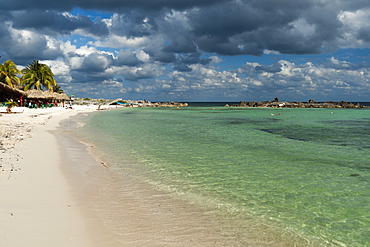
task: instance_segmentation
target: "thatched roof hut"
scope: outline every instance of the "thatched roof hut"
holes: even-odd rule
[[[70,97],[64,93],[59,93],[48,91],[44,91],[33,89],[25,92],[25,97],[29,99],[47,99],[66,100],[70,100]]]
[[[18,101],[19,99],[20,105],[21,106],[22,106],[23,96],[25,96],[25,92],[16,88],[11,87],[4,83],[0,82],[0,101],[5,102],[3,101],[9,100]]]
[[[58,93],[58,98],[56,99],[63,100],[70,100],[70,97],[64,93],[60,93],[59,95]]]
[[[24,96],[25,94],[25,92],[16,88],[11,87],[4,83],[0,82],[0,92],[3,93],[11,94],[19,96]]]
[[[26,95],[24,96],[29,99],[46,99],[47,97],[44,93],[43,91],[34,89],[32,89],[25,92]]]
[[[45,95],[46,99],[57,99],[57,94],[53,92],[49,91],[44,91],[43,94]]]

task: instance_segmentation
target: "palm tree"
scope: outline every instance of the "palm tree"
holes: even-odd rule
[[[23,75],[21,80],[23,85],[25,85],[24,90],[26,91],[33,88],[34,89],[47,89],[53,92],[53,88],[56,86],[56,82],[54,78],[54,75],[51,70],[47,65],[39,63],[39,61],[38,60],[34,60],[34,62],[30,64],[24,69],[22,71]]]
[[[60,93],[64,93],[63,89],[60,89],[62,88],[58,85],[55,85],[53,88],[53,92]]]
[[[20,84],[20,78],[15,75],[20,74],[21,74],[21,71],[17,69],[17,68],[14,62],[10,60],[8,60],[3,63],[5,64],[0,64],[0,81],[3,82],[11,87],[13,87]]]

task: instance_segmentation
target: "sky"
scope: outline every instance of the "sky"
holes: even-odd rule
[[[152,101],[211,101],[228,102],[273,100],[276,96],[281,101],[333,101],[370,102],[370,0],[364,0],[75,0],[52,1],[48,0],[18,0],[6,1],[0,0],[0,64],[10,59],[21,69],[36,60],[48,65],[53,72],[58,83],[67,94],[73,94],[77,97],[101,98],[144,99]]]

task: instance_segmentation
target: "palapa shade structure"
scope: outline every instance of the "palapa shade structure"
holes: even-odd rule
[[[22,106],[23,102],[23,98],[35,100],[46,100],[44,99],[56,100],[60,101],[71,100],[71,99],[67,94],[63,93],[59,93],[48,91],[43,91],[35,89],[31,89],[27,91],[20,90],[16,88],[11,87],[4,83],[0,82],[0,101],[4,101],[10,99],[17,101],[19,98],[20,106]]]
[[[49,91],[44,91],[43,93],[46,97],[46,99],[58,99],[57,94],[53,92]]]
[[[58,93],[58,98],[56,99],[63,100],[70,100],[70,97],[64,93],[60,93],[59,95]]]
[[[25,92],[16,88],[13,88],[4,83],[1,83],[0,81],[0,92],[2,92],[16,95],[20,96],[20,95],[24,96],[25,94]]]
[[[64,101],[69,100],[70,100],[70,97],[64,93],[53,93],[56,95],[56,99],[61,102],[62,102],[62,103],[64,107]]]
[[[8,99],[10,100],[10,99],[14,100],[19,99],[20,102],[20,106],[22,106],[23,96],[25,96],[25,92],[16,88],[11,87],[4,83],[0,82],[0,101],[4,101]]]
[[[46,99],[47,97],[44,93],[43,91],[34,89],[30,89],[32,90],[29,90],[25,92],[26,96],[25,97],[29,99]]]

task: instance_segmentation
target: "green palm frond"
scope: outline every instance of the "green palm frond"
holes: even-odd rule
[[[54,80],[54,75],[51,70],[47,65],[39,63],[40,62],[36,59],[33,63],[29,64],[26,68],[22,70],[23,75],[22,80],[22,84],[25,85],[25,90],[34,89],[47,89],[53,92],[53,88],[57,85],[55,78]]]
[[[17,69],[15,63],[10,60],[8,60],[3,63],[5,64],[0,64],[0,81],[1,81],[12,87],[13,87],[20,84],[20,78],[16,76],[19,74],[21,74],[21,71]]]

